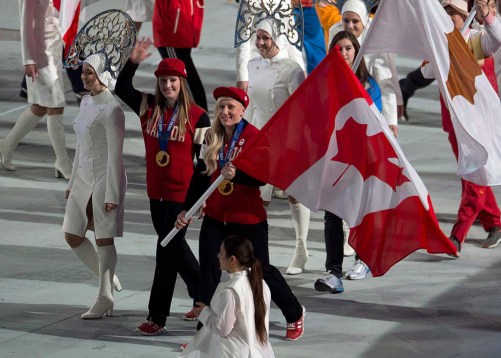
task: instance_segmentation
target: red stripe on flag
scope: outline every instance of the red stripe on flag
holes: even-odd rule
[[[370,268],[373,276],[382,276],[395,264],[413,252],[419,249],[426,249],[428,253],[448,253],[452,254],[456,253],[456,248],[440,229],[435,215],[430,197],[428,197],[429,210],[426,210],[417,196],[412,196],[402,201],[396,208],[376,212],[365,215],[361,223],[350,230],[349,244],[354,248],[358,255]]]

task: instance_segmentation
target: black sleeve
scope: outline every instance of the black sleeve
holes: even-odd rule
[[[133,87],[133,78],[138,67],[138,64],[133,64],[129,59],[123,68],[120,72],[116,82],[115,91],[116,95],[126,104],[139,116],[142,99],[142,93]]]
[[[199,130],[203,128],[209,128],[211,124],[208,114],[204,111],[203,113],[199,118],[196,125],[195,130],[195,131]],[[200,144],[195,143],[194,145],[195,153],[195,157],[198,161],[199,160],[201,147],[202,146],[201,142]]]
[[[236,174],[232,181],[233,183],[243,185],[255,187],[259,187],[264,185],[267,184],[256,179],[237,169]]]

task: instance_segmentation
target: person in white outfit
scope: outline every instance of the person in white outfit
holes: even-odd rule
[[[237,79],[237,83],[236,87],[247,91],[249,82],[248,63],[252,58],[259,56],[259,53],[254,45],[256,39],[256,35],[254,32],[249,40],[236,45],[237,54],[236,59]],[[242,7],[251,11],[247,14],[245,24],[250,23],[251,28],[254,27],[256,20],[256,14],[254,10],[261,8],[265,6],[268,11],[280,11],[280,9],[276,9],[278,2],[271,0],[270,2],[262,3],[258,0],[241,0],[244,2]],[[290,58],[301,66],[302,70],[306,72],[306,67],[302,53],[298,48],[288,42],[287,40],[283,39],[284,41],[280,49],[281,54],[283,57]],[[291,12],[292,5],[290,0],[283,0],[280,2],[281,8],[284,13]],[[294,21],[291,13],[290,21]],[[286,26],[288,26],[287,21],[284,20]]]
[[[99,319],[105,314],[112,315],[113,304],[112,285],[119,291],[122,287],[114,275],[117,257],[113,238],[123,236],[124,210],[124,201],[126,186],[126,176],[122,155],[125,125],[125,117],[122,107],[110,92],[114,87],[114,81],[106,67],[106,54],[98,53],[86,58],[83,65],[82,79],[85,87],[91,94],[83,97],[80,107],[80,111],[73,123],[77,139],[77,144],[74,166],[66,193],[67,202],[63,225],[65,239],[76,255],[95,273],[99,275],[99,289],[97,298],[93,306],[80,317],[84,319]],[[92,221],[97,248],[84,236]],[[90,212],[92,217],[87,217]]]
[[[229,236],[222,242],[218,256],[221,269],[229,273],[229,280],[220,283],[215,292],[209,307],[199,302],[195,312],[203,326],[182,353],[181,357],[231,358],[235,357],[246,358],[273,358],[274,354],[269,339],[269,312],[271,296],[270,290],[264,281],[260,261],[254,257],[253,247],[249,240],[241,236]]]
[[[63,44],[58,23],[58,13],[53,4],[53,0],[19,0],[20,8],[22,56],[27,81],[28,99],[31,106],[20,115],[15,125],[6,137],[0,141],[0,162],[2,167],[9,171],[15,171],[16,167],[11,162],[12,153],[20,141],[37,125],[41,118],[47,114],[47,130],[56,156],[55,167],[55,176],[69,179],[72,169],[71,163],[66,149],[63,116],[65,102],[64,89],[62,75],[62,58]]]
[[[260,130],[304,80],[305,76],[302,68],[284,52],[279,50],[287,42],[279,32],[280,23],[268,17],[256,24],[256,39],[255,44],[260,56],[250,60],[248,66],[249,80],[248,93],[251,101],[246,114],[249,121]],[[310,210],[290,196],[288,196],[293,223],[296,235],[296,245],[294,255],[286,273],[292,275],[300,274],[304,268],[308,257],[307,246],[307,237],[309,228]],[[266,207],[270,204],[273,186],[269,184],[261,188],[262,198]]]

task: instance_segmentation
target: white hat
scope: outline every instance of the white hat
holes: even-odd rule
[[[468,11],[468,4],[466,0],[442,0],[442,5],[444,8],[448,6],[459,12],[461,14],[465,16],[468,16],[469,12]]]
[[[344,4],[341,11],[342,16],[346,12],[352,12],[358,15],[363,23],[364,27],[367,25],[368,18],[368,12],[366,4],[362,1],[358,0],[349,0],[344,3]]]
[[[104,85],[110,90],[114,90],[116,81],[111,75],[111,74],[106,66],[106,55],[103,53],[97,53],[87,57],[84,61],[84,63],[87,63],[92,66],[100,82]]]
[[[256,31],[258,30],[262,30],[268,33],[272,39],[274,43],[279,49],[286,45],[285,44],[284,40],[285,42],[284,36],[281,35],[278,26],[277,21],[272,19],[273,18],[265,18],[256,24]]]

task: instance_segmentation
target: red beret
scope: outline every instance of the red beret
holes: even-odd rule
[[[218,87],[213,91],[213,95],[216,100],[221,97],[229,97],[236,100],[241,103],[244,107],[245,108],[248,106],[249,102],[249,98],[246,92],[243,90],[239,88],[233,87]]]
[[[184,62],[176,58],[164,58],[159,64],[154,74],[157,78],[162,75],[169,76],[178,76],[186,78],[187,76],[186,68]]]

